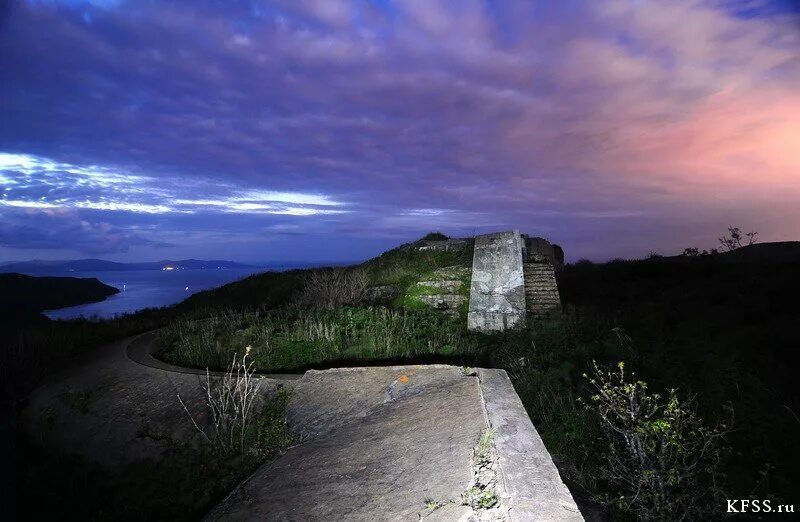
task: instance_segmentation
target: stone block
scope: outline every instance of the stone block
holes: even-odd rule
[[[417,283],[418,286],[422,286],[430,288],[442,293],[458,293],[464,285],[463,281],[459,280],[431,280],[429,281],[421,281]]]
[[[518,230],[477,236],[475,240],[468,318],[468,326],[469,330],[488,331],[499,331],[524,325],[526,313],[523,269],[522,264],[523,240]]]
[[[457,294],[437,294],[435,295],[423,295],[416,297],[422,302],[434,309],[445,312],[451,315],[455,315],[458,313],[458,309],[467,299],[465,296]]]

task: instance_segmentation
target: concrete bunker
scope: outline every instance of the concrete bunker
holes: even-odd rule
[[[552,244],[544,238],[525,235],[516,230],[476,236],[475,241],[467,323],[468,329],[479,331],[501,331],[523,325],[527,316],[544,316],[560,310],[561,304],[555,272],[563,268],[564,254],[560,246]]]

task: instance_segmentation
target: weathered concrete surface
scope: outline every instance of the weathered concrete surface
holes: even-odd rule
[[[287,407],[287,420],[296,432],[305,438],[316,438],[356,419],[361,419],[373,414],[378,407],[435,389],[445,388],[466,381],[461,369],[448,365],[424,365],[420,366],[401,366],[342,368],[322,371],[310,370],[294,383],[292,399]]]
[[[524,258],[524,262],[541,262],[554,263],[555,259],[555,251],[553,245],[546,239],[539,237],[532,237],[525,235],[523,235],[525,253]]]
[[[417,299],[432,308],[445,313],[446,314],[454,316],[458,315],[460,307],[469,299],[465,296],[457,294],[439,294],[437,295],[425,295],[417,296]]]
[[[508,509],[512,521],[583,521],[582,517],[569,491],[561,479],[557,469],[504,370],[478,369],[489,424],[496,429],[495,445],[499,460],[502,486],[507,496]]]
[[[518,326],[524,323],[526,313],[524,289],[524,280],[522,262],[523,243],[519,230],[477,236],[475,240],[468,318],[468,326],[469,330],[488,331],[500,331]]]
[[[265,464],[234,493],[208,515],[207,520],[401,520],[452,521],[458,520],[575,521],[583,519],[504,371],[480,369],[469,377],[459,368],[441,365],[341,369],[309,372],[295,384],[288,415],[293,428],[306,440],[271,463]],[[494,427],[494,453],[499,471],[496,492],[502,503],[488,519],[464,504],[464,495],[474,481],[473,450],[483,432]],[[431,511],[425,506],[429,499],[442,506]]]
[[[424,280],[417,283],[418,286],[422,286],[437,290],[439,292],[445,294],[451,294],[459,292],[464,285],[464,282],[460,280]]]
[[[209,520],[414,520],[429,514],[425,504],[428,498],[447,505],[448,520],[456,520],[470,512],[459,502],[471,479],[470,458],[472,449],[486,426],[477,377],[464,375],[459,368],[444,366],[359,368],[309,372],[297,382],[288,412],[290,422],[308,441],[291,449],[276,460],[263,466],[233,495],[209,514]]]
[[[459,367],[441,365],[312,370],[296,381],[263,378],[264,399],[281,384],[294,388],[286,414],[301,443],[255,472],[235,493],[208,515],[210,519],[333,520],[462,520],[475,515],[461,500],[472,479],[471,452],[487,427],[497,428],[495,441],[501,475],[497,492],[512,520],[581,520],[546,451],[503,370],[480,370],[469,376]],[[175,442],[199,441],[198,437],[177,400],[179,393],[196,415],[204,409],[199,376],[186,369],[161,368],[137,363],[127,355],[142,359],[153,336],[140,336],[129,346],[130,338],[110,345],[84,366],[66,372],[32,394],[24,417],[30,432],[53,451],[77,454],[106,465],[123,464],[143,459],[158,459]],[[440,509],[427,510],[427,499],[440,503]]]

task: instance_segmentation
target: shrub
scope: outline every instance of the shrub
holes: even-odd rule
[[[338,306],[358,304],[362,301],[366,289],[369,283],[368,275],[363,269],[355,268],[325,268],[311,271],[304,277],[302,290],[296,299],[299,305],[317,308],[332,309]]]
[[[436,231],[438,232],[432,232],[427,234],[420,239],[423,241],[444,241],[450,238],[443,233]]]
[[[610,491],[597,499],[606,504],[630,512],[640,519],[679,520],[701,518],[719,506],[722,493],[717,485],[718,467],[725,451],[720,427],[707,428],[697,414],[692,400],[681,402],[672,388],[664,401],[659,394],[648,394],[647,383],[627,378],[624,363],[620,362],[616,370],[603,370],[594,365],[592,375],[587,377],[593,391],[588,408],[599,416],[607,444],[599,469],[599,479],[609,485]]]
[[[202,385],[206,396],[206,405],[212,424],[211,430],[207,431],[199,425],[178,394],[179,400],[194,426],[219,454],[231,454],[238,448],[243,455],[248,449],[245,443],[252,418],[251,414],[261,383],[259,378],[255,377],[252,363],[247,361],[250,350],[249,346],[245,354],[239,361],[235,354],[228,370],[221,378],[212,380],[210,372],[206,369],[206,382]]]

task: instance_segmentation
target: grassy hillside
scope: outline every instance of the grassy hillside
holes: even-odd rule
[[[595,362],[609,366],[621,361],[654,392],[666,396],[672,388],[684,401],[695,397],[699,412],[708,424],[728,423],[725,439],[732,449],[724,465],[726,487],[739,495],[756,494],[786,499],[798,479],[799,452],[795,442],[800,434],[798,395],[793,384],[794,372],[790,363],[800,352],[800,304],[795,296],[800,295],[800,263],[761,255],[769,246],[737,253],[679,259],[661,258],[595,264],[583,261],[569,266],[558,276],[565,313],[548,321],[533,321],[525,330],[496,336],[465,333],[463,318],[448,317],[408,304],[421,287],[415,285],[446,266],[468,266],[472,252],[422,252],[409,248],[393,250],[356,268],[367,270],[369,285],[396,285],[397,291],[387,303],[393,311],[378,311],[357,303],[335,303],[332,310],[294,309],[277,315],[229,316],[213,325],[193,327],[186,323],[173,325],[165,339],[164,358],[197,366],[220,366],[234,353],[251,344],[261,370],[274,371],[347,364],[440,361],[466,365],[483,364],[507,368],[525,404],[550,449],[560,460],[564,473],[577,481],[586,481],[586,472],[581,470],[596,452],[597,424],[575,400],[588,395],[588,382],[583,376]]]
[[[800,483],[800,419],[800,399],[794,385],[793,361],[800,350],[800,276],[800,263],[790,251],[797,245],[780,245],[780,257],[763,254],[776,249],[766,245],[729,254],[568,265],[558,277],[564,305],[563,314],[546,320],[532,320],[524,330],[494,335],[466,333],[463,316],[439,313],[418,304],[415,299],[433,289],[420,284],[444,273],[461,274],[471,265],[471,246],[456,251],[418,250],[421,243],[401,246],[355,267],[259,274],[215,290],[203,292],[169,309],[147,311],[113,321],[59,323],[21,334],[16,353],[39,350],[41,354],[55,353],[56,344],[78,347],[165,325],[161,355],[166,360],[198,367],[223,367],[233,355],[252,345],[252,357],[261,371],[280,371],[351,364],[442,361],[455,364],[495,366],[507,369],[530,415],[574,491],[596,497],[616,491],[601,479],[599,455],[606,451],[597,417],[578,401],[591,398],[590,383],[584,376],[595,362],[607,368],[620,362],[653,392],[667,397],[672,389],[683,402],[694,397],[705,424],[726,423],[725,446],[732,448],[723,464],[720,480],[732,498],[773,498],[791,501],[794,484]],[[613,517],[623,516],[624,508],[609,506]]]

